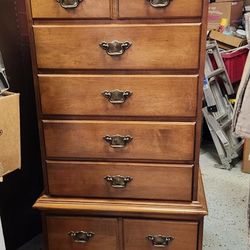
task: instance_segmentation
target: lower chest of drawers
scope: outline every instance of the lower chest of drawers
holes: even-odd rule
[[[207,212],[205,197],[201,176],[199,174],[198,201],[174,202],[164,202],[148,200],[141,201],[137,200],[76,198],[71,198],[53,197],[44,195],[39,198],[34,206],[42,210],[44,222],[46,229],[46,249],[53,250],[66,250],[73,249],[78,250],[82,249],[89,250],[150,250],[158,248],[174,250],[202,250],[203,224],[203,219]]]
[[[199,223],[195,221],[189,222],[185,221],[151,220],[120,218],[121,219],[114,218],[71,216],[47,216],[46,221],[48,233],[48,244],[50,250],[54,250],[58,249],[63,250],[75,249],[96,250],[139,250],[137,249],[146,250],[153,249],[157,247],[179,250],[196,250],[198,238]]]

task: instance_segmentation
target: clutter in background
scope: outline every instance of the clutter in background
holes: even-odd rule
[[[250,43],[250,12],[248,13],[247,13],[243,16],[245,16],[245,27],[246,35],[248,43],[249,45]],[[250,10],[250,4],[249,6],[249,12]]]
[[[216,41],[208,41],[206,48],[205,73],[206,78],[203,87],[206,104],[203,108],[202,111],[214,143],[221,163],[214,166],[225,169],[231,169],[233,166],[233,160],[240,156],[243,142],[241,138],[234,135],[231,129],[233,113],[233,108],[227,96],[231,96],[235,93],[227,72]]]
[[[250,139],[246,139],[244,146],[243,160],[242,165],[242,171],[245,173],[249,173],[250,175]]]
[[[250,8],[250,2],[246,1],[235,1],[217,0],[209,4],[208,23],[208,38],[211,40],[216,40],[220,49],[221,49],[223,59],[231,81],[232,83],[236,83],[240,81],[243,71],[243,70],[249,50],[249,47],[244,45],[247,45],[247,41],[246,22],[244,17],[248,4]]]
[[[235,105],[233,125],[233,129],[236,134],[241,136],[245,138],[250,138],[250,55],[249,53],[245,66],[240,84],[237,94],[236,103]]]
[[[248,99],[242,97],[246,94],[246,87],[249,80],[245,77],[250,75],[250,66],[246,66],[249,50],[250,30],[250,11],[250,0],[244,1],[239,1],[217,0],[209,4],[208,25],[208,36],[207,51],[205,69],[206,80],[204,82],[204,92],[205,102],[203,110],[204,117],[209,129],[219,157],[220,161],[216,166],[222,168],[231,169],[236,161],[240,156],[244,140],[240,138],[244,135],[241,133],[235,134],[231,127],[235,128],[235,116],[233,110],[235,102],[237,107],[238,112],[246,111],[241,105]],[[241,117],[236,118],[243,122]],[[246,117],[246,112],[244,112],[244,120]],[[237,100],[235,99],[238,88]],[[238,85],[241,80],[241,86]],[[249,122],[250,120],[250,111],[249,114]],[[216,50],[219,46],[219,51]],[[250,106],[250,101],[247,105]]]
[[[0,51],[0,95],[2,94],[9,89],[9,85],[6,74],[5,69],[5,67],[3,61],[3,59]]]
[[[0,183],[3,179],[3,176],[21,167],[20,136],[20,123],[19,100],[19,94],[8,92],[9,86],[2,57],[0,53],[0,111],[1,109],[0,118]]]

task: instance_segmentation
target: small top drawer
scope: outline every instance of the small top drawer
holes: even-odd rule
[[[123,0],[119,0],[119,17],[122,18],[173,18],[196,17],[200,17],[202,14],[202,2],[204,1],[198,0],[187,1],[185,0],[137,0],[131,1]]]
[[[76,19],[91,19],[106,18],[110,18],[111,15],[110,10],[111,6],[110,5],[110,0],[92,1],[94,0],[42,0],[44,1],[38,0],[31,0],[31,4],[32,16],[34,18],[41,18]]]

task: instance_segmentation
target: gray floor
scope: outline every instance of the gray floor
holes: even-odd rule
[[[214,152],[213,147],[208,147],[205,149],[201,150],[200,162],[205,188],[209,212],[209,216],[205,218],[204,239],[204,245],[203,250],[249,250],[248,239],[247,211],[249,187],[249,174],[243,174],[240,170],[240,162],[235,168],[230,171],[213,168],[216,161],[214,157]],[[18,250],[41,250],[41,236],[37,236],[32,242],[27,244]]]
[[[249,177],[250,175],[242,173],[240,169],[241,163],[238,163],[231,171],[214,168],[215,160],[213,156],[213,148],[207,148],[201,151],[200,163],[204,182],[207,201],[208,205],[209,213],[205,220],[204,233],[204,246],[203,250],[246,250],[250,249],[250,245],[248,245],[248,236],[247,213],[249,186]]]

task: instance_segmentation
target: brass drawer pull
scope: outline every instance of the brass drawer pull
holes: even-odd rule
[[[72,9],[77,8],[80,3],[81,2],[84,0],[57,0],[58,3],[60,3],[61,7],[65,9]]]
[[[105,50],[108,55],[113,56],[119,56],[123,54],[123,53],[133,44],[127,41],[123,42],[120,42],[116,40],[109,43],[105,41],[99,44],[101,48]]]
[[[68,233],[70,237],[75,241],[73,242],[82,243],[87,243],[90,239],[91,238],[95,235],[93,232],[77,231],[73,232],[75,231],[72,231]]]
[[[115,135],[111,136],[109,135],[107,135],[102,138],[113,148],[122,148],[127,147],[125,146],[133,140],[133,138],[129,135],[123,136],[119,135]]]
[[[133,179],[133,178],[129,176],[123,177],[125,176],[116,175],[118,176],[106,176],[104,179],[108,182],[110,182],[112,187],[115,188],[125,188],[127,184],[128,183],[132,181]]]
[[[117,90],[110,91],[106,90],[102,93],[103,96],[108,99],[110,103],[115,104],[121,104],[125,102],[127,98],[131,96],[132,94],[132,92],[127,90],[126,91],[122,91],[117,89]]]
[[[171,0],[148,0],[146,1],[150,2],[151,6],[155,8],[162,8],[167,7],[170,3]]]
[[[171,236],[155,235],[150,235],[145,238],[152,242],[152,245],[155,247],[164,247],[168,246],[170,242],[174,240],[175,239]]]

